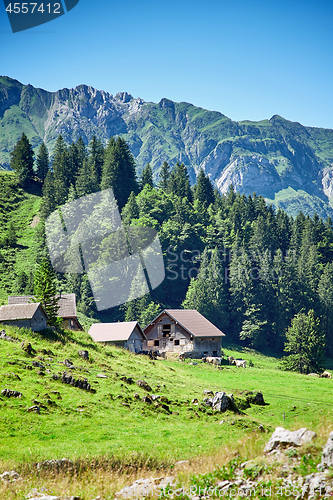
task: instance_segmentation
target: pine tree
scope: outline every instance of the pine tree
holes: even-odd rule
[[[11,159],[10,164],[11,169],[15,171],[18,181],[21,186],[27,186],[34,177],[34,172],[33,168],[34,160],[34,153],[31,145],[26,135],[23,133],[10,155]]]
[[[291,324],[286,334],[287,341],[285,345],[285,352],[290,354],[282,360],[282,367],[287,370],[297,371],[301,373],[307,373],[320,370],[322,359],[325,349],[325,340],[324,335],[320,328],[320,319],[316,318],[313,310],[309,310],[308,314],[302,313],[297,314],[292,320]]]
[[[329,261],[326,265],[320,279],[318,286],[318,295],[321,302],[321,313],[322,325],[325,335],[327,350],[331,357],[333,353],[333,263]]]
[[[137,194],[138,190],[138,186],[136,178],[134,158],[128,146],[124,140],[119,137],[116,142],[113,138],[111,138],[107,147],[103,167],[101,186],[101,190],[112,188],[119,208],[122,209],[125,205],[132,191]]]
[[[175,166],[170,175],[168,186],[171,193],[173,193],[182,198],[187,198],[191,203],[192,199],[192,194],[190,186],[189,177],[186,166],[182,163],[177,162]]]
[[[102,142],[94,135],[91,140],[88,147],[89,155],[89,160],[92,165],[93,165],[97,175],[98,183],[100,183],[101,182],[103,162],[104,162],[104,148]]]
[[[125,206],[122,211],[122,220],[125,225],[130,225],[132,220],[135,219],[139,218],[140,214],[139,208],[136,199],[134,192],[132,192]]]
[[[203,253],[200,267],[197,278],[192,278],[184,301],[181,306],[186,309],[196,309],[219,328],[223,330],[227,331],[229,322],[228,305],[228,295],[225,270],[217,248],[211,251],[206,248]]]
[[[44,183],[42,192],[43,196],[40,211],[41,216],[44,220],[56,209],[57,205],[56,195],[54,185],[54,176],[50,169],[47,173]]]
[[[47,258],[43,258],[35,273],[34,280],[34,302],[40,302],[42,305],[48,316],[48,324],[55,325],[57,321],[57,315],[59,307],[58,304],[59,299],[56,298],[57,288],[57,283],[55,274],[48,259]]]
[[[83,164],[78,171],[77,180],[75,185],[75,189],[78,197],[82,197],[92,193],[98,191],[98,181],[96,172],[94,164],[89,162],[89,161],[86,157],[83,161]]]
[[[194,199],[199,201],[199,203],[207,207],[212,203],[214,203],[214,190],[210,180],[208,176],[206,177],[203,170],[201,168],[197,180]]]
[[[170,168],[167,162],[165,160],[159,172],[159,180],[158,187],[164,191],[167,192],[168,190],[168,186],[170,175]]]
[[[153,178],[153,174],[152,169],[149,163],[147,163],[146,167],[143,168],[141,175],[140,182],[139,182],[141,190],[146,185],[150,186],[152,188],[154,187]]]
[[[53,187],[54,193],[53,191],[54,201],[56,207],[61,205],[65,203],[68,195],[68,190],[70,183],[70,178],[68,166],[68,154],[67,147],[63,138],[60,134],[56,141],[52,160],[53,180],[52,178]]]
[[[36,173],[38,178],[44,183],[45,179],[50,167],[49,156],[48,151],[44,142],[42,142],[36,159],[36,165],[37,169]]]

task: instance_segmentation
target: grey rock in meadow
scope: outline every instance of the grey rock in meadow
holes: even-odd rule
[[[142,388],[148,392],[151,392],[152,390],[152,389],[148,383],[146,381],[142,380],[138,380],[137,383],[138,386]]]
[[[22,393],[18,391],[6,389],[5,389],[1,391],[1,394],[2,396],[11,397],[21,398],[22,397]]]
[[[208,396],[214,396],[214,395],[213,391],[209,390],[203,390],[203,395]]]
[[[15,340],[13,338],[7,335],[5,330],[2,330],[0,333],[0,339],[12,342]]]
[[[19,478],[20,480],[20,475],[15,471],[6,471],[0,475],[0,480],[2,480],[4,482],[10,482],[17,481]]]
[[[223,412],[232,407],[232,403],[231,399],[226,393],[222,391],[220,392],[216,392],[214,397],[212,399],[212,407],[213,409],[218,411]]]
[[[52,460],[48,460],[38,463],[37,464],[37,470],[39,471],[43,470],[56,471],[56,472],[63,471],[73,470],[74,466],[73,462],[70,460],[66,458],[61,458],[63,459]]]
[[[316,437],[316,433],[305,428],[302,428],[296,431],[290,431],[281,427],[277,427],[266,445],[263,452],[270,452],[275,449],[279,447],[298,446],[311,442],[314,437]]]
[[[333,432],[331,432],[329,436],[328,440],[323,450],[322,455],[321,465],[329,467],[333,467]]]
[[[157,492],[159,493],[168,486],[173,487],[175,486],[175,478],[171,476],[162,477],[156,478],[139,479],[129,486],[124,487],[124,488],[115,494],[116,497],[129,498],[133,499],[138,498],[142,498],[150,495],[154,496]]]
[[[80,350],[82,351],[78,351],[78,355],[82,357],[83,359],[88,360],[89,360],[89,352],[86,350]]]

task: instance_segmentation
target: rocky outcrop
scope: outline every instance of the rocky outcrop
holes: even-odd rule
[[[302,428],[296,431],[290,431],[285,429],[281,427],[277,427],[273,433],[270,439],[266,445],[264,451],[268,453],[274,450],[279,447],[281,448],[291,446],[301,446],[304,444],[311,442],[314,437],[316,437],[316,433],[305,428]]]

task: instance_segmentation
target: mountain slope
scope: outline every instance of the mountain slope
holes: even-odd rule
[[[176,103],[165,98],[158,103],[146,102],[125,92],[113,95],[82,84],[74,89],[63,89],[53,93],[26,85],[6,77],[0,77],[0,165],[4,170],[9,167],[10,153],[23,131],[36,149],[43,140],[51,152],[60,132],[68,143],[82,136],[86,144],[94,134],[105,142],[113,135],[122,135],[128,142],[137,162],[138,173],[147,162],[151,163],[156,177],[160,167],[166,159],[172,166],[178,160],[184,162],[189,168],[192,183],[202,167],[221,192],[227,192],[231,182],[240,193],[250,194],[255,191],[294,215],[300,209],[312,215],[315,211],[323,217],[333,214],[329,201],[333,196],[333,130],[305,127],[298,123],[288,121],[276,115],[269,120],[235,122],[218,112],[208,111],[188,103]]]

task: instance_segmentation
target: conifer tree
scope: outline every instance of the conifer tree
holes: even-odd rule
[[[70,181],[68,172],[68,168],[67,147],[63,138],[60,134],[56,140],[52,163],[53,177],[52,181],[53,185],[54,193],[53,193],[55,205],[59,206],[65,203],[68,195],[68,190]]]
[[[54,178],[53,173],[49,170],[47,173],[44,183],[42,193],[43,194],[40,212],[41,215],[44,220],[56,209],[57,203],[55,190],[54,185]]]
[[[186,166],[182,163],[177,162],[175,166],[170,175],[168,186],[170,192],[182,198],[187,198],[191,203],[192,199],[192,194],[190,186],[189,177]]]
[[[217,248],[210,252],[206,247],[203,253],[200,267],[197,278],[192,278],[184,301],[181,306],[186,309],[196,309],[219,328],[223,331],[228,329],[228,299],[227,284],[225,278],[225,270],[223,265]]]
[[[290,354],[282,360],[282,367],[287,370],[297,371],[301,373],[317,372],[321,367],[322,358],[325,350],[325,340],[324,335],[320,328],[320,323],[319,318],[316,318],[313,310],[309,310],[308,314],[302,313],[297,314],[292,320],[291,324],[286,333],[287,342],[285,344],[285,352]]]
[[[58,305],[59,298],[56,298],[57,290],[57,283],[55,274],[48,259],[44,257],[36,270],[34,278],[34,302],[40,302],[42,305],[48,316],[48,324],[55,325],[57,318],[59,306]]]
[[[42,142],[41,146],[40,146],[36,160],[36,166],[37,170],[36,173],[38,178],[44,183],[45,179],[50,167],[49,156],[48,151],[44,142]]]
[[[208,176],[205,176],[204,172],[201,168],[197,180],[194,199],[199,201],[199,203],[208,207],[212,203],[214,203],[214,190],[210,180]]]
[[[153,178],[153,174],[152,169],[149,163],[147,163],[146,167],[144,167],[141,174],[140,183],[140,187],[142,190],[144,186],[147,185],[151,187],[152,188],[154,187]]]
[[[131,192],[130,196],[125,206],[122,211],[122,219],[124,224],[126,225],[130,225],[132,220],[135,219],[139,218],[140,214],[139,208],[136,199],[134,192]]]
[[[34,176],[33,163],[34,165],[34,153],[31,145],[26,135],[23,133],[10,155],[11,159],[10,164],[11,169],[15,171],[18,181],[21,186],[27,186]]]
[[[135,164],[133,156],[124,140],[119,137],[116,142],[113,138],[111,138],[107,147],[103,167],[101,186],[101,190],[112,188],[119,208],[122,209],[125,205],[129,197],[131,192],[137,193],[138,187],[135,170]]]
[[[93,165],[97,175],[98,183],[100,183],[101,182],[103,162],[104,162],[104,148],[102,142],[94,135],[91,140],[88,147],[89,155],[89,160],[92,165]]]
[[[170,175],[170,168],[167,162],[165,161],[164,161],[159,173],[159,180],[158,187],[164,191],[167,192],[168,190],[168,186]]]

